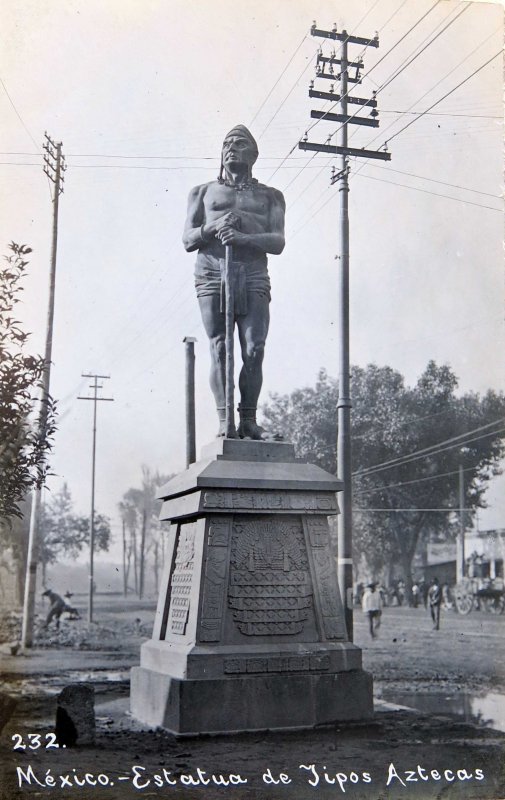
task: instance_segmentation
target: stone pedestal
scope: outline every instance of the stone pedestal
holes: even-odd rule
[[[342,482],[318,467],[296,458],[292,444],[223,439],[204,449],[201,460],[163,486],[161,519],[172,522],[152,639],[141,646],[141,666],[131,670],[131,708],[133,716],[150,725],[163,727],[179,735],[258,730],[307,728],[336,721],[369,718],[373,712],[371,676],[361,669],[361,650],[348,641],[329,537],[328,516],[338,513],[336,497]]]

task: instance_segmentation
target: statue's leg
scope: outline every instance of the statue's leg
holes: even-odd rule
[[[225,375],[226,357],[225,334],[225,316],[220,310],[220,297],[215,294],[198,298],[204,327],[209,338],[211,359],[210,384],[215,400],[219,419],[219,430],[218,435],[225,436]]]
[[[237,318],[237,323],[243,363],[239,378],[239,386],[241,398],[240,405],[240,420],[239,435],[256,439],[269,438],[269,434],[256,424],[256,411],[263,380],[262,366],[264,355],[264,348],[269,326],[269,301],[267,297],[258,293],[249,292],[248,297],[248,313]]]

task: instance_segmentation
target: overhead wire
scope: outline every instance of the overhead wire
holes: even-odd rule
[[[360,171],[354,174],[354,176],[376,181],[413,190],[433,196],[447,199],[473,206],[494,211],[502,214],[503,210],[480,203],[475,202],[464,198],[459,198],[437,192],[435,192],[419,187],[411,186],[397,181],[393,181],[365,174]]]
[[[502,195],[485,192],[458,184],[454,184],[431,178],[392,168],[390,166],[384,167],[374,164],[369,164],[370,167],[376,168],[422,180],[461,190],[467,191],[497,199],[502,199]]]
[[[250,128],[273,93],[275,89],[286,72],[292,62],[298,53],[303,44],[307,38],[307,35],[305,34],[281,73],[279,77],[263,101],[250,122],[248,126]]]
[[[299,81],[304,74],[311,65],[311,61],[308,61],[307,65],[305,65],[302,71],[299,75],[289,91],[279,105],[267,124],[257,138],[260,140],[266,132],[296,87]]]
[[[391,137],[389,137],[387,141],[389,143],[420,119],[426,113],[431,110],[448,97],[482,70],[498,57],[504,53],[501,49],[479,67],[438,100],[433,103],[429,108],[422,112],[398,131]]]
[[[437,6],[440,0],[437,1],[426,14],[422,16],[392,48],[374,65],[363,75],[362,80],[369,76],[373,69],[391,53],[400,42],[404,40],[409,33]],[[357,117],[362,110],[360,106],[355,113],[351,115],[347,121],[343,123],[328,136],[328,142],[347,124]],[[442,33],[470,6],[465,6],[457,15],[454,19],[449,22],[447,26],[429,42],[425,46],[418,54],[419,55],[427,49],[435,40]],[[308,127],[305,135],[318,124],[325,119],[325,114],[329,114],[336,106],[341,101],[339,100],[332,105],[329,110]],[[389,83],[398,77],[409,65],[408,63],[394,75],[390,78]],[[300,169],[298,174],[289,182],[290,186],[302,173],[306,167],[306,165]],[[351,92],[354,87],[351,87],[341,99],[347,97]],[[331,164],[331,158],[321,168],[321,173],[330,162]],[[286,160],[295,148],[293,147],[285,160]],[[383,87],[378,88],[376,95],[380,92]],[[317,150],[312,157],[313,159],[317,154]],[[269,180],[276,174],[274,172]]]
[[[353,495],[359,495],[375,493],[395,488],[402,488],[402,487],[429,481],[444,477],[448,477],[454,475],[459,475],[461,471],[466,472],[473,472],[478,469],[478,466],[464,468],[463,470],[458,469],[419,478],[387,485],[358,489],[360,488],[353,489]]]
[[[370,467],[355,471],[353,477],[364,477],[388,469],[401,466],[421,458],[426,458],[456,447],[462,447],[468,444],[499,433],[505,430],[505,426],[473,438],[467,438],[479,431],[487,429],[492,425],[500,424],[503,420],[499,420],[495,422],[478,428],[473,431],[442,441],[428,448],[424,448],[407,455],[386,461]]]
[[[462,14],[469,10],[471,4],[467,4],[459,11],[453,19],[449,20],[449,22],[413,56],[402,63],[398,69],[384,83],[380,84],[379,88],[376,92],[382,91],[386,88],[415,61],[419,57],[453,24],[457,21]],[[447,16],[451,16],[452,10],[451,11]]]

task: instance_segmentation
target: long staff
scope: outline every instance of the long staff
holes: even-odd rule
[[[236,438],[236,433],[234,415],[234,289],[232,277],[232,245],[225,245],[225,337],[226,355],[225,378],[225,399],[226,409],[225,436],[228,438]]]

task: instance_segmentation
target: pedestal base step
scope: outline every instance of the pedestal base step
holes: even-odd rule
[[[363,670],[354,670],[331,674],[314,674],[239,676],[225,679],[199,680],[182,680],[142,667],[134,667],[131,671],[131,711],[134,717],[152,727],[161,727],[181,736],[267,730],[290,730],[308,728],[341,721],[370,719],[373,713],[372,676]]]

